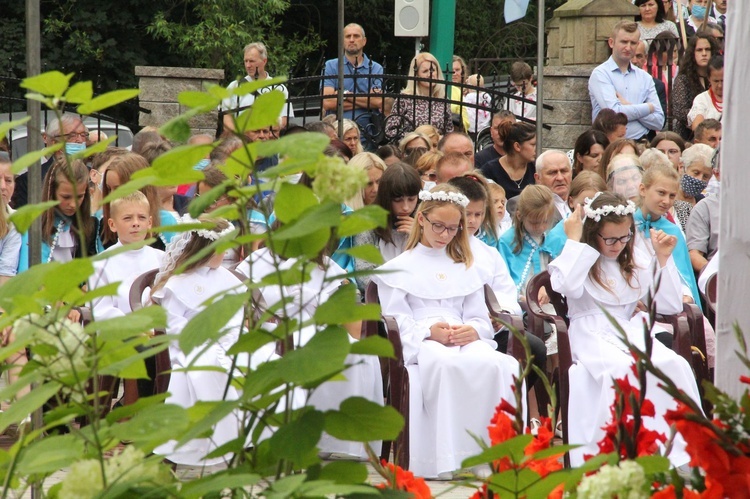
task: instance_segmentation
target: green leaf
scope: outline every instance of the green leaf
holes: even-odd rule
[[[100,202],[102,205],[123,197],[141,189],[146,186],[151,185],[154,178],[150,176],[142,178],[133,179],[118,187],[107,196]]]
[[[81,82],[77,82],[69,88],[65,94],[65,100],[70,103],[75,104],[82,104],[92,99],[93,95],[93,87],[91,81],[85,81]]]
[[[202,214],[219,198],[226,194],[227,187],[233,184],[232,180],[228,179],[219,185],[218,185],[207,192],[193,198],[189,205],[189,212],[192,217],[197,218]]]
[[[286,77],[273,77],[275,78],[263,79],[259,79],[251,81],[242,80],[242,83],[234,89],[228,92],[231,95],[243,96],[257,91],[263,88],[281,84],[288,80]]]
[[[211,110],[217,107],[221,103],[221,99],[204,92],[194,91],[182,91],[178,96],[178,101],[181,105],[192,108],[198,108],[202,110]]]
[[[647,476],[651,476],[655,473],[666,472],[670,469],[670,460],[664,456],[652,455],[648,456],[637,457],[635,460],[644,470]]]
[[[100,341],[122,341],[144,333],[157,328],[162,328],[166,326],[166,313],[162,307],[156,306],[147,306],[126,315],[126,316],[102,320],[97,320],[86,325],[84,330],[90,334],[96,332]],[[117,283],[112,283],[117,287]]]
[[[134,173],[131,178],[136,179],[148,177],[152,178],[153,186],[169,186],[199,182],[205,178],[202,172],[194,169],[195,164],[208,155],[212,149],[213,145],[186,145],[174,148],[166,153],[161,155],[153,162],[152,166]]]
[[[242,294],[232,294],[224,296],[194,316],[179,335],[179,346],[183,352],[190,352],[195,348],[209,340],[215,340],[223,333],[223,329],[231,318],[242,308],[247,297]]]
[[[335,461],[328,464],[321,469],[319,478],[322,480],[331,480],[337,483],[348,484],[357,484],[366,482],[368,475],[367,467],[362,463],[350,461]]]
[[[169,395],[168,393],[162,393],[162,394],[146,397],[139,397],[135,403],[128,405],[116,407],[106,416],[106,421],[113,425],[119,421],[133,416],[143,411],[147,408],[151,406],[157,405],[161,406]]]
[[[350,353],[354,354],[369,355],[375,355],[379,357],[390,358],[394,358],[394,352],[392,343],[385,338],[378,336],[372,336],[363,338],[351,345]]]
[[[99,372],[102,374],[116,376],[125,379],[148,379],[148,374],[142,357],[146,355],[151,356],[153,352],[138,352],[135,347],[139,342],[131,342],[127,343],[108,341],[102,346],[100,354],[99,367]]]
[[[12,165],[12,170],[14,174],[19,174],[24,170],[39,162],[42,157],[49,157],[57,151],[62,149],[65,145],[62,143],[57,143],[53,145],[37,151],[31,151],[14,161]]]
[[[488,448],[478,455],[465,459],[462,463],[461,468],[467,468],[483,464],[489,463],[504,457],[510,458],[513,462],[520,463],[524,456],[524,451],[526,447],[533,439],[533,435],[527,434],[517,436],[506,441]]]
[[[10,130],[20,126],[28,122],[32,117],[28,116],[18,120],[0,123],[0,141],[7,136],[7,134]]]
[[[284,226],[276,232],[275,237],[276,241],[283,241],[296,238],[314,233],[322,229],[327,230],[340,222],[341,207],[334,203],[325,203],[308,209],[294,222]]]
[[[299,474],[295,475],[288,475],[276,481],[266,490],[264,495],[268,499],[284,499],[293,495],[300,486],[306,481],[307,477],[305,474]]]
[[[325,416],[325,431],[334,437],[343,440],[359,442],[367,442],[379,440],[395,440],[404,426],[404,418],[392,406],[384,406],[360,397],[349,397],[341,403],[338,411],[326,411]]]
[[[66,75],[58,71],[51,71],[24,79],[20,84],[21,87],[47,96],[60,97],[65,92],[74,73],[70,73]]]
[[[219,166],[219,169],[230,179],[237,177],[242,178],[247,178],[250,173],[254,168],[255,162],[258,156],[256,152],[259,142],[252,142],[254,143],[245,144],[234,151],[232,153],[227,160],[224,165]]]
[[[325,420],[321,412],[314,410],[307,410],[297,419],[285,424],[276,430],[271,438],[271,449],[279,459],[288,459],[298,466],[305,467],[318,461],[316,446],[322,434]]]
[[[338,227],[337,234],[340,238],[354,235],[380,227],[384,227],[387,223],[388,212],[381,207],[376,205],[369,205],[353,212],[345,217]]]
[[[159,129],[159,133],[168,139],[175,142],[182,143],[186,142],[189,139],[192,132],[187,118],[181,115],[168,121]]]
[[[366,485],[361,485],[339,484],[333,481],[315,480],[313,481],[306,481],[299,489],[297,493],[302,497],[340,497],[356,495],[370,495],[381,496],[380,490],[372,486]]]
[[[117,138],[117,136],[112,136],[107,138],[96,143],[82,151],[70,157],[77,158],[86,158],[102,152],[106,150]]]
[[[339,250],[339,253],[341,253],[349,255],[356,259],[367,261],[376,265],[380,265],[384,263],[382,255],[378,248],[371,244],[364,244],[366,245],[356,246],[343,250]]]
[[[108,108],[138,96],[140,91],[137,89],[123,89],[111,91],[96,97],[88,102],[80,105],[76,110],[81,114],[91,114]]]
[[[14,225],[19,233],[24,233],[28,231],[34,220],[51,208],[59,204],[59,201],[48,201],[37,204],[28,204],[21,207],[10,215],[9,219]]]
[[[57,383],[49,382],[37,387],[13,403],[4,412],[0,413],[0,432],[5,431],[10,424],[19,422],[25,417],[39,408],[58,392],[61,386]]]
[[[357,289],[355,285],[349,284],[340,286],[330,297],[316,309],[314,316],[316,323],[321,324],[340,324],[353,322],[361,320],[380,320],[380,307],[375,304],[360,304],[357,298]]]
[[[540,476],[533,471],[527,468],[518,470],[509,470],[499,473],[493,474],[488,483],[488,488],[493,491],[498,493],[504,498],[510,490],[510,496],[518,496],[511,492],[522,491],[531,486],[540,480]]]
[[[298,218],[311,208],[319,205],[318,201],[311,189],[306,186],[298,184],[292,184],[284,183],[278,192],[274,201],[274,212],[278,220],[283,223],[290,223]]]
[[[326,377],[343,370],[346,356],[349,352],[349,345],[348,334],[342,327],[329,327],[316,333],[305,346],[287,353],[279,361],[283,379],[289,383],[303,384],[310,383]]]
[[[161,404],[147,407],[127,421],[113,426],[112,430],[113,437],[123,440],[130,440],[140,448],[150,450],[160,444],[172,439],[178,439],[183,436],[189,425],[188,413],[184,408],[171,404]]]
[[[80,460],[84,457],[84,441],[71,435],[57,435],[44,438],[28,444],[20,454],[17,472],[24,476],[35,474],[43,474],[55,472],[70,465],[70,464]]]
[[[282,137],[277,140],[261,142],[258,146],[258,153],[265,156],[269,157],[273,155],[278,155],[285,158],[283,164],[286,164],[288,160],[299,158],[312,158],[317,159],[318,155],[322,154],[325,149],[330,142],[328,136],[318,133],[302,133]],[[268,170],[261,175],[264,177],[270,177],[275,175],[267,175]]]
[[[240,113],[236,120],[236,126],[239,133],[261,129],[275,125],[278,121],[285,104],[285,98],[283,92],[277,89],[261,94],[256,97],[252,107]]]
[[[44,284],[44,288],[41,295],[48,298],[51,301],[62,300],[68,293],[72,289],[78,290],[81,283],[86,282],[93,272],[93,265],[91,260],[87,258],[78,258],[68,262],[58,265],[50,265],[50,269]]]
[[[323,228],[308,234],[284,241],[277,241],[275,248],[278,254],[286,258],[294,258],[302,256],[308,258],[315,258],[328,245],[330,238],[330,229]],[[277,231],[274,236],[279,235]]]
[[[179,496],[185,498],[221,497],[218,493],[226,489],[240,489],[256,485],[261,479],[261,475],[246,473],[236,473],[234,469],[226,470],[204,477],[183,482],[181,487]]]

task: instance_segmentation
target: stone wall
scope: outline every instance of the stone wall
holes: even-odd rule
[[[545,66],[544,71],[544,103],[551,105],[554,109],[550,111],[545,108],[543,116],[544,123],[551,126],[551,130],[544,130],[543,145],[544,149],[558,149],[566,151],[572,149],[578,136],[591,127],[591,106],[588,88],[588,82],[593,66],[587,67],[565,66]]]
[[[149,109],[151,113],[141,112],[139,116],[139,126],[154,126],[158,127],[187,110],[187,108],[178,102],[178,94],[183,91],[203,91],[206,83],[218,84],[224,79],[224,70],[213,69],[166,67],[136,66],[135,73],[139,78],[140,99],[139,106]],[[202,133],[215,135],[218,122],[218,110],[208,114],[204,114],[191,119],[189,123],[193,134]]]
[[[547,64],[544,68],[544,80],[543,87],[544,103],[553,106],[554,110],[544,110],[543,121],[553,129],[543,132],[543,149],[571,150],[578,136],[591,126],[591,104],[588,89],[588,80],[593,69],[611,56],[607,41],[615,24],[622,19],[632,20],[639,11],[629,0],[570,0],[555,10],[554,17],[547,24]]]

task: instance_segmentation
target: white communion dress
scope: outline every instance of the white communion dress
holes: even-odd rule
[[[643,300],[660,275],[660,285],[654,297],[658,313],[673,314],[682,312],[682,286],[679,273],[671,256],[664,267],[658,268],[657,262],[634,245],[634,262],[636,266],[631,286],[622,275],[617,261],[603,256],[589,245],[568,239],[562,252],[549,266],[552,288],[567,297],[570,324],[569,328],[573,365],[569,370],[570,384],[568,427],[570,444],[578,444],[582,446],[571,451],[571,465],[581,465],[585,454],[598,455],[598,443],[604,435],[603,427],[610,420],[610,408],[615,398],[613,379],[628,376],[632,385],[638,386],[637,378],[632,373],[633,358],[623,343],[617,330],[602,311],[601,306],[614,318],[632,343],[644,351],[645,343],[642,317],[634,313],[638,301]],[[653,340],[652,360],[659,369],[670,375],[673,382],[700,405],[700,398],[695,378],[687,361],[658,341]],[[646,397],[654,403],[656,416],[643,418],[644,427],[669,436],[670,429],[664,418],[665,411],[676,408],[674,399],[657,386],[659,380],[648,374]],[[677,467],[689,462],[684,441],[678,433],[668,459]],[[603,280],[612,291],[605,289],[589,277],[589,271],[599,259]]]
[[[463,460],[480,452],[480,447],[468,432],[486,439],[487,428],[497,406],[503,398],[514,405],[513,376],[518,374],[519,364],[515,359],[497,351],[482,288],[486,278],[478,265],[469,266],[454,262],[443,249],[433,249],[420,244],[383,265],[380,269],[391,273],[375,275],[372,279],[377,283],[383,314],[395,317],[400,330],[404,358],[409,374],[410,406],[410,461],[407,466],[415,475],[430,478],[460,469]],[[439,321],[453,325],[472,325],[481,339],[464,346],[447,346],[428,339],[431,326]]]
[[[230,385],[227,390],[228,374],[232,365],[232,358],[226,352],[239,338],[244,312],[240,309],[224,326],[224,334],[207,348],[205,343],[188,352],[183,352],[176,341],[171,343],[169,349],[173,371],[170,377],[167,402],[189,408],[199,401],[221,401],[226,389],[226,400],[238,399],[238,391]],[[233,293],[247,292],[245,288],[231,272],[221,267],[214,269],[204,266],[189,272],[170,277],[164,286],[153,294],[152,298],[167,311],[167,334],[179,334],[191,319],[205,308],[204,301],[222,292]],[[213,435],[209,438],[196,438],[177,448],[174,440],[157,448],[154,452],[164,456],[174,463],[189,465],[214,465],[225,462],[229,456],[207,459],[203,457],[219,446],[238,437],[241,422],[237,414],[233,413],[220,420],[214,427]],[[252,365],[274,358],[275,345],[271,343],[252,355]],[[200,370],[178,371],[188,366],[222,368],[220,370]],[[238,357],[237,364],[247,366],[251,359]]]
[[[270,285],[261,288],[264,300],[269,307],[281,302],[283,297],[292,299],[285,305],[283,313],[287,316],[305,322],[313,317],[318,306],[327,301],[330,296],[343,284],[346,271],[329,258],[325,257],[322,268],[311,261],[310,278],[304,283],[286,286]],[[307,403],[322,411],[337,410],[343,401],[351,397],[362,397],[372,402],[383,405],[383,390],[380,364],[378,357],[370,355],[348,354],[345,362],[349,366],[343,373],[345,380],[328,381],[315,389],[308,397]],[[238,266],[237,270],[250,277],[254,282],[258,282],[270,274],[276,272],[277,267],[281,270],[289,269],[297,263],[295,259],[283,260],[273,255],[266,247],[254,252]],[[368,455],[363,444],[359,442],[343,441],[324,433],[318,445],[320,452],[346,458],[367,459]],[[314,326],[307,326],[294,335],[295,345],[305,345],[319,330]],[[381,441],[369,442],[376,455],[380,453]],[[350,343],[356,343],[356,339],[349,336]]]

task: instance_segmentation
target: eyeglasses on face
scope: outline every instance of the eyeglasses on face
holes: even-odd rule
[[[57,136],[59,137],[63,137],[66,141],[70,141],[79,138],[85,140],[89,139],[88,138],[88,134],[87,130],[82,132],[72,132],[65,134]]]
[[[462,228],[460,225],[451,227],[445,225],[445,224],[438,222],[431,222],[426,215],[423,214],[423,216],[432,227],[433,232],[438,235],[442,235],[443,233],[447,231],[449,235],[454,235],[458,233]]]
[[[597,234],[604,242],[606,246],[612,246],[619,242],[619,243],[624,244],[628,243],[633,237],[632,231],[628,231],[630,232],[626,235],[618,238],[616,237],[605,237],[598,233]]]

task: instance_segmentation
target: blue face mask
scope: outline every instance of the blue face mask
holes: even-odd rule
[[[708,182],[698,179],[686,174],[684,174],[681,180],[681,187],[683,191],[686,195],[691,197],[695,197],[701,194],[708,187]]]
[[[707,10],[705,6],[698,5],[694,5],[691,10],[691,14],[697,19],[699,20],[703,20],[705,18],[706,14],[706,10]]]
[[[201,160],[194,166],[194,170],[202,171],[203,170],[208,166],[210,162],[209,159],[205,158]]]
[[[73,155],[86,149],[86,144],[84,143],[66,142],[65,146],[65,150],[68,155]]]

